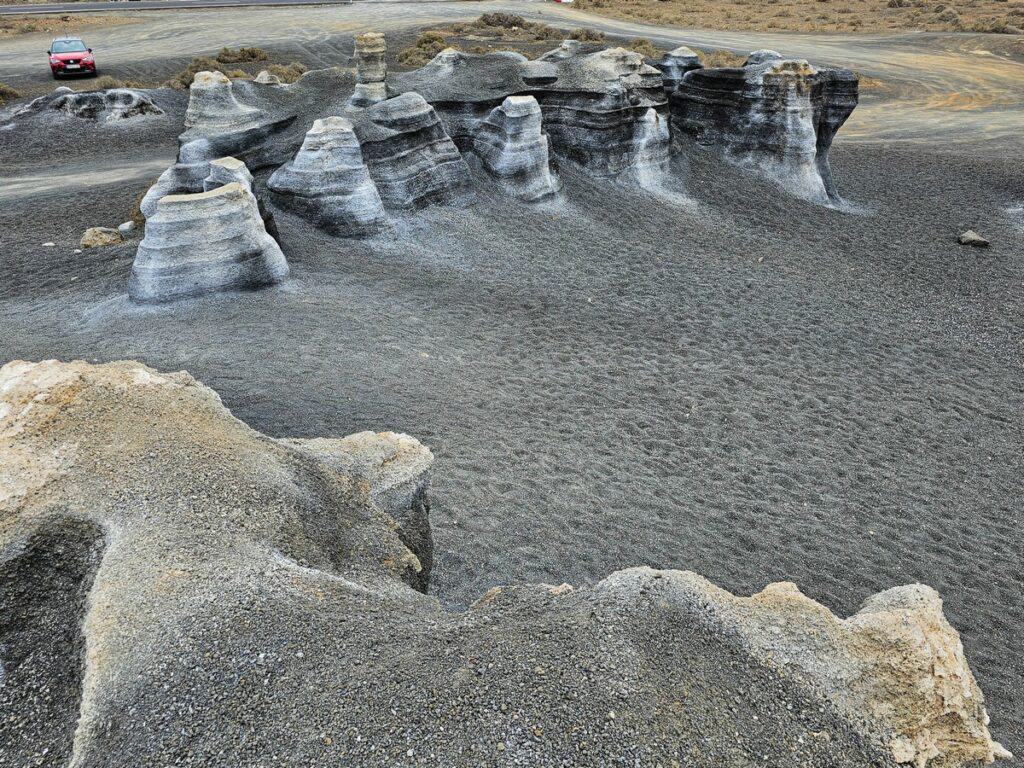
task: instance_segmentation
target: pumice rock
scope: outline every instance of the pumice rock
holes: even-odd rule
[[[83,234],[80,240],[80,247],[83,249],[102,247],[119,244],[124,240],[123,236],[119,229],[104,227],[90,227]]]
[[[473,135],[472,144],[474,153],[481,159],[484,169],[512,196],[525,201],[534,201],[549,197],[558,191],[559,185],[550,170],[548,141],[542,130],[542,113],[539,105],[533,96],[509,96],[483,121]]]
[[[424,569],[409,530],[426,519],[431,452],[406,435],[364,433],[341,439],[269,439],[233,417],[216,393],[183,372],[163,373],[131,361],[102,364],[14,361],[0,369],[0,641],[6,666],[2,695],[11,715],[0,718],[0,742],[11,765],[31,764],[44,748],[56,764],[133,768],[174,764],[186,733],[190,754],[223,756],[216,764],[258,767],[273,753],[282,766],[326,765],[343,753],[346,767],[393,765],[424,752],[432,765],[465,765],[469,754],[527,755],[531,765],[687,764],[704,768],[744,768],[755,762],[786,768],[815,765],[856,768],[894,764],[958,768],[1009,756],[989,735],[984,701],[935,591],[920,585],[899,587],[869,598],[858,613],[842,620],[789,584],[774,584],[752,597],[736,597],[692,573],[638,568],[616,572],[591,587],[536,585],[494,587],[467,610],[444,609],[416,580]],[[240,738],[238,713],[245,712],[245,739]]]
[[[518,54],[500,53],[476,55],[450,50],[441,53],[421,69],[392,77],[393,90],[418,92],[437,109],[449,133],[460,147],[470,146],[475,129],[509,96],[533,96],[542,108],[543,126],[557,155],[571,159],[597,177],[614,177],[627,173],[650,173],[664,167],[668,161],[669,135],[667,104],[660,70],[645,64],[642,55],[616,47],[584,55],[574,46],[564,46],[533,62]]]
[[[245,187],[256,197],[259,213],[268,234],[280,243],[279,233],[272,213],[266,207],[263,202],[255,193],[253,177],[244,163],[236,158],[226,157],[210,161],[208,168],[209,173],[202,183],[202,190],[208,192],[225,185],[233,183],[238,183]]]
[[[357,79],[354,92],[349,102],[351,106],[361,108],[383,101],[387,98],[387,90],[385,82],[387,73],[386,57],[387,47],[383,33],[369,32],[356,37],[354,57],[356,61]]]
[[[368,107],[355,127],[367,168],[385,205],[405,209],[415,209],[431,204],[455,204],[467,201],[472,195],[469,169],[432,107],[417,93],[405,93]]]
[[[731,160],[758,168],[799,195],[822,202],[838,202],[840,198],[831,173],[829,149],[836,133],[855,108],[858,98],[858,78],[847,69],[816,69],[804,61],[786,60],[773,51],[753,52],[743,68],[699,69],[687,72],[670,98],[673,139],[682,146],[693,144],[712,147]]]
[[[210,160],[229,156],[242,160],[251,171],[282,163],[287,159],[290,145],[281,136],[295,121],[296,115],[270,119],[259,110],[240,103],[234,95],[230,81],[223,73],[202,71],[196,74],[190,89],[189,103],[185,119],[185,131],[179,138],[178,161],[160,176],[141,202],[140,209],[147,219],[155,213],[158,201],[166,195],[201,192]]]
[[[362,152],[351,121],[341,117],[328,117],[314,122],[295,158],[276,170],[266,184],[280,206],[294,211],[331,233],[345,235],[367,234],[378,230],[385,219],[381,198],[363,160]]]
[[[675,49],[665,53],[661,59],[655,62],[654,66],[662,72],[665,93],[669,95],[676,90],[683,77],[686,73],[695,69],[699,69],[703,66],[697,53],[687,46],[680,46]]]
[[[288,274],[288,264],[277,243],[265,229],[255,197],[248,187],[237,181],[202,193],[167,196],[160,200],[156,212],[147,222],[144,239],[139,243],[129,283],[129,297],[137,303],[161,303],[221,291],[258,288],[281,282]]]

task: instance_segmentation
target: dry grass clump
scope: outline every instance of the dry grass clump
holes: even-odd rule
[[[703,66],[707,68],[733,68],[742,67],[746,61],[747,55],[733,52],[728,50],[720,49],[705,51],[694,49],[695,53],[697,53]]]
[[[569,39],[576,40],[582,42],[588,42],[599,43],[605,41],[605,34],[597,30],[586,28],[578,28],[569,35]]]
[[[196,74],[202,71],[215,71],[220,72],[230,78],[248,78],[252,76],[242,69],[230,69],[213,58],[202,57],[193,60],[187,67],[167,80],[164,84],[171,88],[179,90],[187,89],[191,84]]]
[[[420,67],[426,64],[444,49],[455,46],[448,43],[445,37],[441,32],[434,30],[429,30],[420,34],[415,43],[399,52],[397,56],[398,62],[406,66],[415,67]]]
[[[260,48],[254,47],[243,47],[238,49],[234,49],[227,47],[223,47],[215,57],[218,62],[226,64],[265,61],[269,59],[267,52]]]
[[[478,54],[500,51],[514,51],[532,59],[567,38],[589,43],[599,43],[605,40],[604,33],[591,29],[579,29],[569,32],[538,22],[530,21],[519,15],[505,12],[484,13],[473,21],[454,23],[422,32],[416,41],[397,55],[398,63],[410,67],[421,67],[447,47]],[[649,47],[640,52],[654,48],[647,40]]]
[[[624,19],[664,25],[727,30],[784,30],[806,32],[866,32],[920,30],[933,31],[995,33],[1014,35],[1024,34],[1024,4],[1019,0],[683,0],[682,0],[576,0],[574,8]]]
[[[13,87],[9,86],[4,83],[0,82],[0,106],[4,105],[7,101],[17,99],[21,97],[21,93]]]
[[[444,28],[445,33],[472,38],[483,38],[501,41],[529,42],[544,41],[561,41],[565,35],[562,31],[542,23],[529,21],[518,15],[500,12],[484,14],[472,22],[457,22]]]
[[[75,34],[84,29],[133,23],[138,21],[127,17],[106,14],[77,14],[73,15],[48,15],[6,16],[0,17],[0,39],[23,34],[39,33],[62,34]]]
[[[661,58],[663,51],[655,46],[648,38],[635,38],[628,44],[628,49],[632,51],[640,54],[646,58],[653,59]]]
[[[294,61],[288,64],[271,63],[266,68],[270,74],[275,75],[284,83],[292,83],[298,80],[304,74],[308,71],[308,67],[300,62]]]

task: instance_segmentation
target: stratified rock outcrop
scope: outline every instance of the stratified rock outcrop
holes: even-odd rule
[[[485,169],[511,196],[530,202],[549,197],[558,191],[559,185],[550,170],[548,140],[542,129],[542,112],[535,98],[528,96],[509,96],[479,125],[472,135],[472,147]]]
[[[164,111],[155,105],[149,96],[131,89],[117,88],[104,91],[84,92],[59,95],[49,106],[72,117],[110,122],[146,115],[162,115]]]
[[[259,213],[268,234],[280,243],[279,233],[273,215],[256,194],[254,187],[254,180],[248,168],[242,161],[232,157],[225,157],[210,161],[208,165],[208,174],[202,181],[202,191],[208,192],[231,183],[238,183],[249,190],[256,197]]]
[[[0,740],[12,765],[34,764],[40,744],[80,766],[162,766],[176,764],[184,748],[208,765],[265,766],[268,753],[281,765],[483,765],[579,766],[683,764],[705,768],[892,765],[896,762],[952,768],[1008,756],[989,736],[983,699],[936,593],[918,584],[882,592],[845,621],[784,583],[749,598],[735,597],[692,573],[641,568],[617,572],[590,588],[542,585],[492,588],[467,611],[453,613],[410,585],[424,569],[410,530],[425,525],[430,451],[405,435],[363,433],[344,439],[268,439],[231,416],[215,393],[183,373],[162,373],[130,361],[100,365],[12,362],[0,370],[0,613],[0,654],[7,676],[0,700],[17,708],[0,720]]]
[[[385,206],[405,209],[416,209],[432,204],[458,204],[467,201],[472,195],[469,169],[432,107],[418,93],[406,93],[378,103],[366,109],[355,128],[367,168]]]
[[[295,115],[272,119],[257,108],[241,104],[234,95],[230,79],[221,73],[204,71],[196,74],[190,88],[189,102],[185,119],[185,131],[179,138],[178,161],[160,176],[155,185],[148,191],[140,205],[143,215],[148,218],[155,212],[157,203],[164,195],[202,192],[202,183],[208,174],[209,160],[225,157],[234,157],[244,162],[251,171],[285,162],[289,153],[289,143],[282,140],[282,134],[295,120]]]
[[[129,283],[129,297],[137,303],[160,303],[221,291],[259,288],[279,282],[289,274],[287,262],[276,241],[266,231],[255,196],[245,184],[233,182],[207,192],[166,196],[160,200],[156,211],[147,221],[145,236],[138,247]]]
[[[385,82],[387,73],[386,56],[387,47],[383,33],[369,32],[357,36],[355,40],[356,81],[355,90],[349,102],[353,107],[366,107],[385,100],[388,96]]]
[[[662,168],[668,159],[669,137],[665,92],[660,71],[644,63],[642,55],[618,47],[584,55],[576,45],[565,45],[533,62],[518,54],[504,52],[476,55],[446,49],[420,70],[393,76],[392,87],[400,91],[417,91],[438,110],[449,132],[460,147],[471,143],[474,130],[509,96],[533,96],[541,106],[544,127],[556,154],[569,158],[596,176],[614,177],[631,172],[644,174]]]
[[[113,123],[147,115],[159,116],[165,114],[148,95],[135,90],[120,88],[100,91],[76,92],[62,85],[49,94],[37,98],[11,115],[15,119],[38,113],[46,109],[53,109],[71,117]]]
[[[385,219],[381,198],[363,160],[362,151],[350,120],[340,117],[328,117],[314,122],[295,158],[276,170],[266,184],[280,206],[290,209],[331,233],[345,235],[360,235],[377,231]]]
[[[673,139],[681,144],[689,142],[712,147],[730,159],[757,167],[802,196],[821,201],[839,201],[839,195],[831,174],[829,150],[834,136],[856,106],[858,98],[858,78],[853,72],[843,69],[816,69],[804,61],[786,60],[773,51],[753,52],[743,68],[697,69],[685,75],[670,99]]]
[[[703,67],[698,54],[687,46],[680,46],[670,51],[665,53],[661,59],[654,63],[655,67],[661,71],[663,79],[664,88],[667,95],[675,91],[685,74],[690,71]]]

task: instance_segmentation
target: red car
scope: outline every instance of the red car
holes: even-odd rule
[[[49,61],[52,74],[55,79],[65,75],[73,75],[84,74],[93,76],[97,74],[95,60],[92,54],[92,49],[87,47],[80,38],[62,37],[53,40],[49,52]]]

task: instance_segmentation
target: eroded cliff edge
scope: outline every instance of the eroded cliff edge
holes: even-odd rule
[[[693,573],[639,568],[617,572],[590,588],[541,585],[493,588],[466,612],[448,613],[423,591],[429,547],[429,450],[407,435],[365,433],[341,440],[271,439],[234,418],[213,391],[183,373],[161,373],[134,362],[100,364],[11,362],[0,371],[0,566],[15,584],[53,583],[55,594],[84,595],[56,601],[73,632],[40,632],[55,612],[44,608],[0,625],[5,680],[17,675],[12,639],[31,638],[39,657],[73,659],[82,645],[81,674],[43,682],[62,704],[54,706],[27,688],[20,699],[57,739],[49,747],[12,731],[27,720],[0,717],[0,742],[13,763],[89,766],[314,764],[333,761],[348,765],[607,765],[622,761],[644,765],[960,765],[1007,755],[989,736],[983,699],[935,591],[920,585],[897,587],[870,598],[858,613],[844,621],[788,584],[772,585],[750,598],[732,596]],[[46,579],[54,537],[67,536],[67,577]]]

